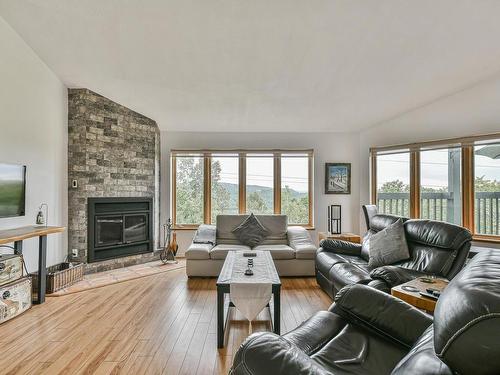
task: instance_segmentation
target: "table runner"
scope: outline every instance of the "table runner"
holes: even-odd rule
[[[274,265],[269,263],[269,258],[261,251],[256,252],[256,257],[244,257],[242,251],[237,251],[232,259],[233,260],[230,284],[230,298],[234,305],[243,315],[247,319],[251,322],[269,302],[272,294],[273,269]],[[248,259],[253,259],[253,265],[252,270],[254,274],[248,277],[244,273],[247,268]]]

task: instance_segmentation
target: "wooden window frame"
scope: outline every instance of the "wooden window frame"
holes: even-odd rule
[[[273,210],[274,214],[281,214],[281,159],[288,154],[305,154],[308,158],[308,199],[309,203],[308,212],[308,223],[291,223],[291,225],[303,226],[307,229],[314,229],[313,197],[314,155],[314,150],[310,149],[256,149],[248,150],[171,150],[171,192],[170,197],[172,221],[175,230],[190,230],[197,229],[200,224],[176,224],[176,188],[177,156],[193,154],[193,156],[199,156],[203,157],[203,195],[203,224],[211,224],[211,167],[212,155],[217,154],[235,154],[238,158],[238,210],[240,214],[246,214],[246,165],[247,157],[252,154],[273,154]]]
[[[492,133],[483,135],[439,140],[417,143],[404,144],[370,148],[370,204],[377,204],[377,155],[382,154],[385,152],[403,150],[401,153],[410,153],[410,218],[420,218],[420,166],[420,153],[425,150],[434,148],[459,147],[461,148],[461,186],[462,226],[470,230],[473,235],[473,240],[481,242],[500,243],[500,235],[489,235],[479,234],[475,232],[475,222],[474,218],[475,208],[475,204],[474,183],[475,179],[474,162],[474,147],[478,142],[493,141],[500,139],[500,133]]]

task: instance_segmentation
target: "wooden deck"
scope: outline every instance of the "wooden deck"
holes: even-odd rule
[[[0,366],[2,374],[210,374],[226,374],[231,366],[234,353],[248,334],[248,324],[236,311],[232,316],[226,346],[222,349],[216,348],[216,298],[215,279],[187,279],[184,268],[100,288],[60,297],[48,297],[45,304],[33,307],[30,311],[0,326]],[[282,333],[287,332],[317,311],[326,309],[331,303],[330,298],[319,289],[314,278],[282,278],[281,310]],[[253,324],[254,331],[267,329],[268,312],[263,312]]]

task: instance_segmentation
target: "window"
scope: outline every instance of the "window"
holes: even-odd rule
[[[385,147],[378,147],[370,149],[371,161],[371,200],[377,203],[380,212],[415,218],[422,218],[449,222],[466,227],[473,233],[474,240],[500,242],[500,133],[484,136],[470,137]]]
[[[500,143],[495,144],[483,145],[474,147],[474,208],[474,217],[475,233],[483,235],[500,235]]]
[[[302,224],[309,223],[309,159],[307,155],[296,154],[294,155],[283,155],[281,159],[281,213],[288,215],[288,222],[292,224]]]
[[[256,155],[248,155],[246,159],[246,213],[263,214],[274,214],[274,159],[273,155]]]
[[[426,219],[430,219],[450,222],[460,225],[462,221],[461,216],[461,148],[448,148],[446,149],[429,150],[420,152],[420,217]]]
[[[175,222],[178,224],[185,224],[190,225],[203,223],[204,217],[203,213],[204,205],[204,177],[203,158],[198,156],[192,156],[187,155],[174,158],[175,169],[174,167],[175,177]]]
[[[409,217],[410,203],[410,155],[407,151],[403,153],[395,153],[377,156],[377,205],[380,213],[390,214]]]
[[[192,228],[202,223],[216,223],[216,215],[245,213],[264,214],[282,213],[288,216],[289,223],[312,227],[312,184],[311,171],[313,156],[312,150],[297,151],[279,150],[266,150],[216,151],[211,150],[189,151],[181,151],[173,150],[172,155],[172,216],[176,228]]]
[[[236,155],[212,155],[211,160],[211,222],[216,223],[216,216],[220,214],[238,214],[239,210],[239,204],[238,200],[239,188],[238,165],[239,161],[237,153]]]

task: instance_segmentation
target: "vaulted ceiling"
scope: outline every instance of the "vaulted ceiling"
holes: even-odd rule
[[[500,70],[500,1],[470,0],[142,0],[0,0],[0,14],[68,87],[86,87],[152,118],[165,130],[200,131],[358,131],[478,82]]]

